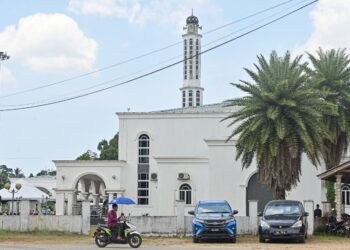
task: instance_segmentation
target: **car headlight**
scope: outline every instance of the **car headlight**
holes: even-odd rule
[[[236,220],[234,219],[236,218],[232,218],[228,220],[227,219],[226,223],[230,223]]]
[[[263,228],[270,228],[270,226],[266,221],[262,220],[261,219],[260,226]]]
[[[204,223],[204,220],[198,219],[194,219],[193,222],[202,223]]]
[[[294,223],[291,227],[293,228],[297,228],[302,227],[302,222],[303,221],[299,220],[298,221]]]

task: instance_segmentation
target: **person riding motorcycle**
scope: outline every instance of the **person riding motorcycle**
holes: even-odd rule
[[[121,216],[117,217],[118,206],[117,204],[113,204],[111,209],[108,214],[108,226],[112,231],[114,239],[116,237],[117,240],[122,240],[122,237],[121,237],[123,229],[123,226],[125,218],[124,214],[122,212]]]

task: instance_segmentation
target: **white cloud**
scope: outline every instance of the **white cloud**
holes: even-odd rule
[[[90,14],[111,15],[115,15],[120,18],[126,19],[131,23],[135,23],[143,26],[147,22],[156,22],[162,26],[174,25],[183,26],[185,18],[190,15],[191,8],[195,8],[195,13],[201,12],[199,13],[203,14],[215,15],[222,10],[215,4],[215,1],[207,0],[194,0],[190,1],[186,0],[152,0],[148,1],[134,0],[70,0],[68,7],[68,10],[79,14]]]
[[[311,18],[313,23],[314,29],[310,36],[305,43],[301,45],[296,48],[296,53],[303,53],[304,51],[313,52],[319,48],[317,47],[321,47],[325,49],[336,48],[343,48],[350,47],[350,34],[349,30],[350,24],[350,5],[348,0],[320,0],[315,9],[311,13]]]
[[[6,67],[2,66],[1,65],[0,72],[0,85],[7,84],[12,84],[16,82],[16,80],[10,69]]]
[[[53,72],[59,73],[63,71],[78,72],[94,69],[93,68],[96,59],[97,45],[96,41],[85,36],[73,19],[63,14],[43,14],[39,13],[31,16],[25,17],[20,19],[17,25],[7,26],[4,31],[0,32],[0,47],[7,52],[11,56],[11,60],[17,60],[34,71],[46,73]]]

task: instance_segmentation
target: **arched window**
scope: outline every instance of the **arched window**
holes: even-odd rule
[[[139,164],[149,164],[149,136],[144,134],[139,137]]]
[[[182,94],[182,106],[185,107],[186,105],[186,91],[183,91]]]
[[[188,184],[184,184],[180,186],[179,193],[179,200],[184,201],[185,201],[185,204],[192,204],[192,190],[190,185]]]
[[[149,156],[150,140],[148,135],[144,134],[143,134],[139,137],[138,150],[138,161],[139,165],[138,176],[138,187],[137,191],[138,197],[138,204],[141,205],[148,205],[149,203]]]
[[[196,92],[196,106],[200,106],[201,102],[200,104],[200,92],[198,89]]]
[[[350,190],[349,186],[343,186],[342,189],[342,204],[346,205],[350,205]]]
[[[191,106],[189,107],[193,106],[193,91],[191,90],[190,89],[188,93],[189,95],[188,102],[188,106]]]

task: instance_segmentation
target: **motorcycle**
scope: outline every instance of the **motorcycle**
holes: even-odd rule
[[[341,217],[341,221],[337,221],[335,216],[335,212],[334,214],[333,210],[328,219],[328,223],[327,221],[326,226],[325,232],[329,234],[332,234],[341,236],[345,236],[345,235],[349,237],[350,233],[350,227],[349,223],[350,217],[348,214],[342,214]]]
[[[97,246],[101,248],[105,247],[109,244],[128,244],[133,248],[138,248],[142,243],[142,238],[140,234],[136,229],[136,228],[129,220],[125,220],[123,223],[123,228],[121,238],[119,241],[116,237],[115,234],[113,234],[111,229],[104,225],[99,224],[93,236],[95,238],[95,242]]]

